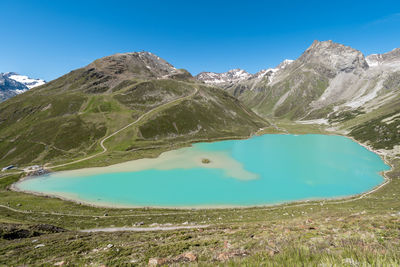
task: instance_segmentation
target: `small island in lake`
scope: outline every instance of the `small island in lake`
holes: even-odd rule
[[[206,158],[203,158],[202,161],[203,164],[209,164],[211,162],[210,159]]]

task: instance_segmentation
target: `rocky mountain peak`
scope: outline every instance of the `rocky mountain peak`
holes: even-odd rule
[[[128,53],[120,53],[98,59],[86,67],[88,69],[95,69],[108,75],[115,76],[137,77],[146,78],[166,78],[170,75],[180,73],[180,71],[163,59],[149,52],[132,52]]]
[[[313,64],[322,65],[326,68],[340,72],[351,72],[356,69],[364,69],[364,70],[368,68],[368,64],[363,54],[359,51],[348,46],[341,45],[330,40],[328,41],[314,41],[310,47],[299,57],[297,61],[304,64]]]

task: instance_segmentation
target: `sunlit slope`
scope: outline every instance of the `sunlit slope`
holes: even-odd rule
[[[142,52],[139,53],[120,54],[100,59],[85,67],[71,72],[43,86],[33,89],[0,104],[0,165],[13,164],[24,165],[36,163],[43,164],[58,160],[78,158],[100,151],[99,140],[132,122],[144,113],[151,112],[137,126],[127,129],[106,142],[110,150],[128,151],[138,143],[149,144],[155,141],[181,139],[186,140],[237,135],[248,135],[267,124],[251,111],[243,106],[237,99],[218,89],[197,84],[186,71],[176,69],[153,54]]]

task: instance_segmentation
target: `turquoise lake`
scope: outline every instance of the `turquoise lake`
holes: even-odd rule
[[[199,207],[267,205],[299,200],[342,197],[362,193],[382,183],[384,179],[379,173],[390,168],[377,155],[347,137],[309,134],[310,135],[270,135],[256,136],[246,140],[233,140],[210,143],[198,143],[190,147],[164,153],[157,159],[138,160],[108,167],[60,172],[24,180],[16,184],[17,189],[58,196],[87,203],[109,206],[134,207],[143,206],[172,207]],[[204,158],[211,159],[211,164],[205,164],[200,161]]]

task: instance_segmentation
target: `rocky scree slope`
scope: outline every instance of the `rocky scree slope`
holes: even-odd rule
[[[142,148],[147,146],[160,145],[200,139],[234,136],[247,136],[267,124],[249,109],[245,108],[237,99],[218,88],[198,84],[188,71],[177,69],[156,55],[146,52],[113,55],[99,59],[85,67],[73,71],[55,80],[16,96],[0,104],[0,165],[13,164],[22,165],[38,163],[60,162],[86,156],[100,150],[98,142],[107,135],[114,132],[135,120],[141,115],[162,105],[197,92],[194,96],[156,110],[136,125],[123,131],[105,143],[110,153],[118,153],[119,156],[128,154],[137,147]]]

